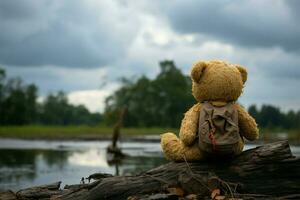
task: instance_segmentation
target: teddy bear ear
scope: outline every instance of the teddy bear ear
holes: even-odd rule
[[[239,65],[236,65],[236,67],[239,71],[241,74],[243,83],[245,83],[247,80],[247,70],[243,67]]]
[[[201,61],[197,62],[193,65],[191,72],[191,76],[192,80],[198,83],[200,82],[200,80],[204,73],[204,69],[205,70],[207,66],[205,62]]]

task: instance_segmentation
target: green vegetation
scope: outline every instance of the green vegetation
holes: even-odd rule
[[[291,130],[296,129],[300,130],[300,110],[297,112],[291,110],[287,112],[283,112],[278,108],[274,106],[268,105],[264,105],[259,109],[254,105],[253,105],[249,107],[248,112],[254,117],[261,128],[266,128],[278,130]]]
[[[175,131],[179,128],[183,114],[189,108],[196,103],[191,93],[191,82],[190,78],[182,73],[175,65],[173,61],[167,61],[160,62],[160,71],[157,76],[151,79],[145,76],[138,77],[134,79],[121,78],[122,86],[107,98],[105,102],[105,109],[103,113],[90,113],[83,105],[77,106],[71,105],[64,92],[58,92],[54,94],[49,94],[41,103],[37,101],[38,93],[38,87],[32,84],[26,85],[20,79],[16,78],[7,79],[4,70],[0,70],[0,136],[4,137],[15,137],[64,138],[79,137],[95,135],[100,137],[110,135],[112,129],[107,127],[112,127],[117,120],[118,114],[121,109],[125,107],[128,109],[124,119],[124,129],[121,131],[126,135],[135,135],[158,134],[168,131]],[[263,137],[265,138],[280,137],[284,137],[282,133],[287,133],[291,139],[300,140],[300,111],[293,111],[283,112],[277,107],[270,105],[264,105],[258,109],[255,105],[249,106],[249,112],[257,121]],[[162,127],[160,128],[149,128],[151,127]],[[173,126],[173,130],[169,128]]]
[[[23,125],[32,124],[55,125],[74,125],[83,124],[92,125],[99,124],[101,119],[101,114],[97,113],[90,113],[83,105],[76,106],[69,104],[65,93],[60,91],[55,94],[49,94],[42,103],[37,103],[38,89],[34,84],[25,85],[20,78],[16,78],[6,79],[5,71],[0,69],[0,125]]]
[[[110,138],[113,130],[109,127],[103,126],[89,126],[85,125],[77,126],[54,126],[32,125],[26,125],[24,126],[0,126],[0,137],[13,138],[36,139],[97,139]],[[260,139],[266,141],[274,140],[279,139],[287,139],[298,142],[300,141],[300,130],[290,130],[278,129],[260,128]],[[169,128],[161,128],[157,127],[149,128],[121,128],[122,137],[133,136],[159,135],[168,131],[178,133],[179,129]]]
[[[160,63],[160,72],[153,80],[143,76],[135,80],[123,79],[123,86],[119,89],[106,100],[106,108],[103,116],[105,121],[112,124],[115,120],[113,117],[117,116],[116,111],[123,106],[128,106],[128,114],[125,118],[124,126],[141,127],[149,127],[153,126],[166,127],[179,127],[184,112],[195,103],[196,103],[191,93],[191,82],[190,78],[184,75],[175,65],[173,61],[165,61]],[[277,107],[270,105],[264,105],[259,109],[254,105],[250,106],[248,111],[256,120],[260,128],[277,131],[278,130],[289,132],[288,130],[300,130],[300,111],[295,111],[291,110],[287,112],[283,112]]]
[[[267,128],[260,128],[260,139],[264,141],[280,140],[287,139],[290,141],[296,142],[299,143],[300,141],[300,129],[281,129],[277,128],[273,129]]]
[[[112,128],[100,126],[85,126],[87,125],[79,126],[45,126],[35,125],[33,126],[29,125],[24,126],[0,126],[0,137],[18,138],[39,139],[55,139],[64,138],[68,139],[85,138],[103,138],[110,137],[112,133]],[[179,131],[171,128],[158,128],[152,127],[154,128],[122,128],[121,132],[123,136],[135,136],[154,135],[158,135],[167,131],[179,132]]]
[[[164,61],[160,63],[160,72],[154,79],[150,79],[144,76],[141,77],[136,80],[122,79],[122,87],[106,99],[106,103],[104,117],[105,122],[112,125],[116,120],[115,118],[119,109],[123,107],[127,107],[128,111],[124,120],[124,125],[128,127],[150,127],[154,126],[163,127],[174,127],[179,128],[184,112],[195,103],[196,103],[191,93],[191,82],[190,78],[182,73],[175,65],[173,61]]]

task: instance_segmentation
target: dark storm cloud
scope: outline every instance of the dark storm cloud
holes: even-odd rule
[[[258,0],[254,1],[233,1],[227,0],[221,1],[199,0],[189,0],[185,1],[177,1],[169,5],[162,6],[166,9],[166,15],[172,26],[177,31],[183,33],[196,33],[203,34],[209,37],[223,41],[243,46],[256,47],[271,47],[278,46],[288,51],[298,51],[300,48],[300,32],[299,9],[300,1],[271,1],[273,0],[261,1]]]
[[[39,86],[40,92],[43,96],[52,91],[63,90],[69,92],[81,90],[94,90],[99,88],[107,75],[108,85],[115,83],[119,77],[134,77],[143,74],[154,78],[159,71],[158,62],[165,59],[172,59],[188,75],[192,63],[196,60],[222,59],[232,63],[238,63],[248,68],[249,76],[244,95],[241,100],[244,105],[269,103],[287,108],[300,108],[300,94],[296,92],[300,85],[300,23],[300,0],[242,0],[238,1],[230,0],[215,1],[207,0],[182,0],[162,1],[144,0],[138,1],[116,0],[75,0],[71,1],[51,0],[0,0],[0,67],[4,67],[9,77],[19,76],[27,83],[34,83]],[[87,104],[94,104],[89,100]]]
[[[288,5],[292,12],[292,13],[295,17],[295,19],[300,19],[296,17],[300,17],[300,12],[299,14],[300,6],[300,1],[298,0],[286,0],[286,4]]]
[[[50,65],[80,67],[89,67],[102,66],[124,54],[127,43],[135,36],[127,34],[119,35],[120,27],[116,26],[110,19],[116,16],[108,16],[105,6],[100,6],[96,7],[80,1],[74,1],[70,2],[64,1],[49,1],[45,0],[39,1],[18,1],[4,0],[0,2],[0,23],[1,27],[0,36],[0,63],[6,65],[31,66]]]
[[[44,96],[51,92],[55,92],[61,90],[68,92],[79,90],[90,90],[95,88],[99,89],[101,84],[106,80],[106,67],[96,68],[69,68],[50,66],[32,67],[28,67],[12,66],[6,67],[4,66],[8,78],[17,77],[21,77],[25,84],[34,83],[38,86],[40,95]]]

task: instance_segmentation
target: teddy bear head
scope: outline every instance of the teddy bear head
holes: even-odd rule
[[[191,71],[192,85],[192,91],[193,95],[198,102],[211,101],[221,101],[225,102],[236,101],[241,94],[243,90],[244,85],[247,79],[247,73],[246,69],[239,65],[227,63],[227,62],[216,60],[210,61],[199,61],[194,64]]]

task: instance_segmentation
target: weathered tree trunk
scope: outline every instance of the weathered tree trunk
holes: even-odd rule
[[[269,144],[246,151],[234,159],[230,162],[211,162],[185,163],[170,163],[159,167],[141,174],[139,176],[115,177],[103,179],[100,183],[88,192],[85,198],[90,200],[99,199],[126,199],[128,196],[140,193],[150,193],[160,192],[169,186],[174,186],[178,185],[192,193],[207,193],[208,180],[212,177],[218,176],[221,180],[239,183],[243,184],[242,192],[251,193],[269,194],[274,195],[284,195],[288,194],[299,193],[300,189],[300,172],[299,168],[300,164],[299,159],[294,157],[291,152],[288,142],[284,141]],[[63,199],[68,199],[66,195]]]
[[[120,112],[118,118],[118,120],[114,126],[113,131],[112,139],[112,143],[111,145],[107,147],[107,152],[111,154],[112,154],[113,157],[111,159],[112,162],[114,162],[114,160],[119,160],[117,159],[121,158],[125,156],[125,154],[123,154],[121,150],[117,145],[117,143],[119,139],[120,135],[120,131],[123,124],[124,117],[127,111],[127,107],[124,107]]]
[[[124,107],[121,111],[118,117],[118,120],[114,126],[113,131],[112,146],[112,148],[117,148],[117,142],[119,138],[120,134],[120,130],[123,124],[124,115],[125,115],[127,111],[127,107]]]
[[[241,197],[240,193],[244,193],[243,199],[249,199],[250,197],[266,199],[275,199],[265,195],[279,196],[294,195],[285,198],[300,198],[299,192],[300,190],[300,159],[293,156],[287,141],[282,141],[269,144],[245,151],[242,154],[230,161],[213,161],[213,160],[194,163],[169,163],[156,168],[136,176],[119,176],[104,178],[91,185],[66,192],[64,189],[61,194],[50,199],[70,200],[68,199],[80,200],[117,199],[126,199],[130,196],[140,194],[166,193],[168,188],[177,187],[182,188],[186,194],[197,194],[203,197],[209,195],[214,188],[219,188],[225,191],[229,195],[237,197]],[[262,194],[262,195],[246,195],[251,193]]]

